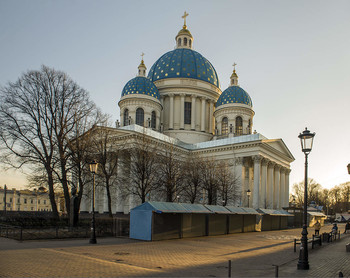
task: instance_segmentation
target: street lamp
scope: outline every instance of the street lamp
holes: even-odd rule
[[[308,156],[312,149],[313,139],[316,133],[311,133],[306,127],[302,134],[301,132],[298,137],[300,138],[301,142],[302,151],[304,152],[305,156],[305,170],[304,193],[304,198],[303,221],[303,225],[301,241],[299,257],[297,268],[298,269],[306,270],[309,269],[308,254],[307,224],[307,195],[308,189],[307,191],[308,182],[307,178],[308,168]]]
[[[93,179],[92,198],[92,210],[91,229],[91,234],[89,242],[91,244],[96,244],[97,242],[96,238],[95,225],[95,175],[97,172],[98,167],[98,163],[95,161],[93,161],[89,163],[90,169],[90,171],[93,175]]]
[[[248,203],[248,208],[249,206],[249,199],[251,195],[251,192],[249,188],[247,191]]]

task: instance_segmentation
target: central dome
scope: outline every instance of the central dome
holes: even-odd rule
[[[166,53],[162,56],[154,63],[149,72],[148,77],[152,82],[157,81],[162,79],[173,78],[188,78],[200,80],[204,81],[216,86],[216,87],[220,87],[218,76],[212,64],[204,57],[199,53],[191,49],[181,48],[176,49]]]

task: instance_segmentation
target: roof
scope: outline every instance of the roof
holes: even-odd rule
[[[326,215],[320,212],[314,212],[310,211],[312,212],[309,211],[307,212],[309,215],[316,216],[326,217]]]
[[[148,78],[153,82],[158,80],[170,78],[188,78],[200,80],[204,81],[216,86],[216,87],[220,87],[219,80],[217,73],[212,64],[204,57],[199,53],[191,49],[179,48],[168,52],[161,56],[153,65],[150,70],[148,74]]]
[[[262,213],[263,214],[267,215],[280,216],[292,216],[292,214],[291,214],[286,211],[282,210],[266,209],[259,208],[258,211]]]
[[[205,205],[206,208],[215,213],[220,214],[231,214],[232,212],[225,207],[224,206],[214,205]]]
[[[127,82],[122,91],[122,97],[128,95],[147,95],[155,98],[160,101],[160,96],[159,92],[157,88],[148,78],[142,76],[138,76]]]
[[[213,213],[209,210],[204,206],[200,204],[188,204],[182,203],[160,202],[146,202],[141,205],[132,209],[133,211],[140,210],[149,210],[154,211],[158,213]]]
[[[157,213],[199,213],[214,214],[212,213],[221,214],[245,214],[256,215],[260,213],[252,208],[235,207],[231,206],[207,205],[197,204],[183,203],[161,202],[155,202],[146,202],[132,209],[134,211],[140,210],[141,211],[153,211]]]
[[[230,211],[235,214],[252,214],[248,212],[241,207],[227,206],[225,207]]]
[[[248,214],[254,214],[259,215],[260,213],[256,210],[254,208],[250,208],[242,207],[243,210]]]
[[[230,86],[230,87],[223,91],[218,100],[216,103],[216,107],[218,107],[225,104],[236,104],[234,103],[240,104],[244,104],[249,106],[252,107],[252,101],[249,95],[245,90],[238,86]]]

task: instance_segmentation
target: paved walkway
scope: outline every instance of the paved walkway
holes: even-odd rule
[[[310,245],[309,252],[310,270],[297,270],[297,264],[298,252],[294,253],[293,248],[293,238],[300,238],[301,229],[292,229],[288,230],[248,233],[152,242],[145,242],[122,238],[98,238],[98,245],[88,245],[88,239],[81,240],[29,241],[21,242],[0,238],[0,277],[146,277],[228,277],[228,260],[232,260],[232,277],[274,277],[275,273],[274,265],[279,265],[279,277],[338,277],[338,272],[342,271],[345,277],[350,277],[350,253],[346,252],[345,244],[350,243],[350,234],[341,235],[341,240],[321,246],[317,246],[312,250]],[[321,229],[321,231],[330,231],[331,225]],[[313,233],[313,229],[309,229],[309,234]],[[340,225],[340,231],[344,227]]]

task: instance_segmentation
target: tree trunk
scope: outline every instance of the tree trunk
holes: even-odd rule
[[[50,201],[53,214],[54,218],[57,220],[59,219],[59,215],[58,213],[57,206],[55,198],[54,187],[53,175],[51,169],[45,169],[47,170],[48,178],[49,196]]]

